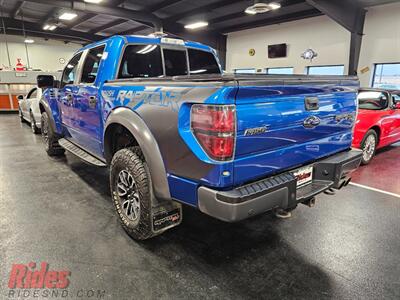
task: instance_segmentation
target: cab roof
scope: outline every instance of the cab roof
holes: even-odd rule
[[[116,35],[94,43],[89,44],[82,48],[77,51],[78,52],[86,50],[86,49],[95,47],[99,45],[106,44],[110,43],[114,41],[117,42],[121,42],[125,44],[133,43],[144,44],[169,45],[178,45],[186,47],[193,48],[209,52],[216,52],[213,48],[203,44],[197,42],[189,41],[185,41],[181,39],[174,38],[166,36],[161,37],[155,36],[126,35],[122,36],[123,35]]]

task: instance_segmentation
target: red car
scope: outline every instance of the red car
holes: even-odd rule
[[[390,145],[400,140],[400,91],[377,89],[361,89],[358,95],[359,107],[353,139],[353,147],[359,148],[363,150],[363,155],[362,164],[368,164],[373,157],[377,149]]]

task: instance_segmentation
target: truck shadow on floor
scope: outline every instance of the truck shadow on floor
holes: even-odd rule
[[[170,272],[190,277],[194,284],[202,285],[206,282],[211,285],[209,294],[218,297],[258,298],[262,297],[275,298],[309,298],[315,296],[319,299],[332,297],[332,280],[325,270],[314,261],[310,260],[291,246],[277,228],[282,221],[277,219],[271,214],[265,214],[240,223],[230,224],[209,217],[190,207],[185,207],[181,225],[159,236],[147,241],[139,242],[132,240],[132,244],[139,245],[163,261],[170,263]],[[108,170],[90,166],[67,154],[65,162],[86,184],[91,186],[103,199],[110,199],[108,176]],[[108,206],[113,210],[111,199]],[[125,234],[121,229],[120,234]]]

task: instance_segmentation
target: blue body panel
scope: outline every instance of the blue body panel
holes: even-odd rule
[[[341,83],[324,84],[314,83],[288,85],[284,84],[249,84],[234,80],[229,83],[214,82],[198,84],[194,81],[169,83],[157,82],[130,82],[118,81],[108,85],[107,81],[116,79],[121,55],[126,44],[161,44],[161,39],[153,37],[117,36],[88,46],[78,51],[85,51],[96,46],[105,45],[105,54],[99,66],[99,71],[94,84],[71,84],[59,89],[48,90],[43,94],[51,109],[57,131],[99,158],[104,160],[104,127],[110,114],[118,107],[124,107],[132,110],[142,118],[158,142],[168,176],[169,187],[172,198],[192,206],[197,206],[197,190],[199,186],[206,186],[221,190],[227,190],[246,183],[307,164],[319,159],[350,148],[351,144],[353,122],[345,118],[338,120],[337,115],[356,115],[356,93],[358,82],[345,81]],[[191,106],[195,103],[236,105],[236,142],[234,159],[227,162],[220,162],[210,159],[199,144],[190,127],[190,116]],[[319,97],[320,109],[308,112],[304,107],[305,97]],[[317,116],[321,121],[320,125],[314,128],[304,128],[303,121],[310,116]],[[184,46],[215,53],[212,48],[195,42],[185,42]],[[266,132],[255,135],[245,135],[246,129],[266,127]],[[74,94],[74,99],[72,103],[65,98],[68,93]],[[96,97],[96,106],[91,105],[89,100]],[[165,124],[158,122],[164,118]]]

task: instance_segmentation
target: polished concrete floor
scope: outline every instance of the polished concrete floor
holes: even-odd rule
[[[71,298],[79,291],[103,291],[105,299],[198,299],[202,298],[225,299],[400,299],[400,198],[350,185],[333,197],[325,195],[318,197],[316,207],[299,206],[291,219],[278,220],[269,213],[238,224],[227,224],[208,217],[192,209],[186,209],[183,224],[161,236],[145,242],[138,243],[128,237],[118,223],[110,198],[106,170],[88,166],[69,154],[60,159],[49,158],[43,150],[39,136],[32,135],[27,124],[20,124],[17,115],[0,115],[0,299],[8,298],[10,291],[7,285],[13,263],[48,262],[51,270],[67,270],[71,272],[68,291]],[[399,177],[399,167],[392,170],[394,180]],[[378,170],[372,176],[380,176]]]

